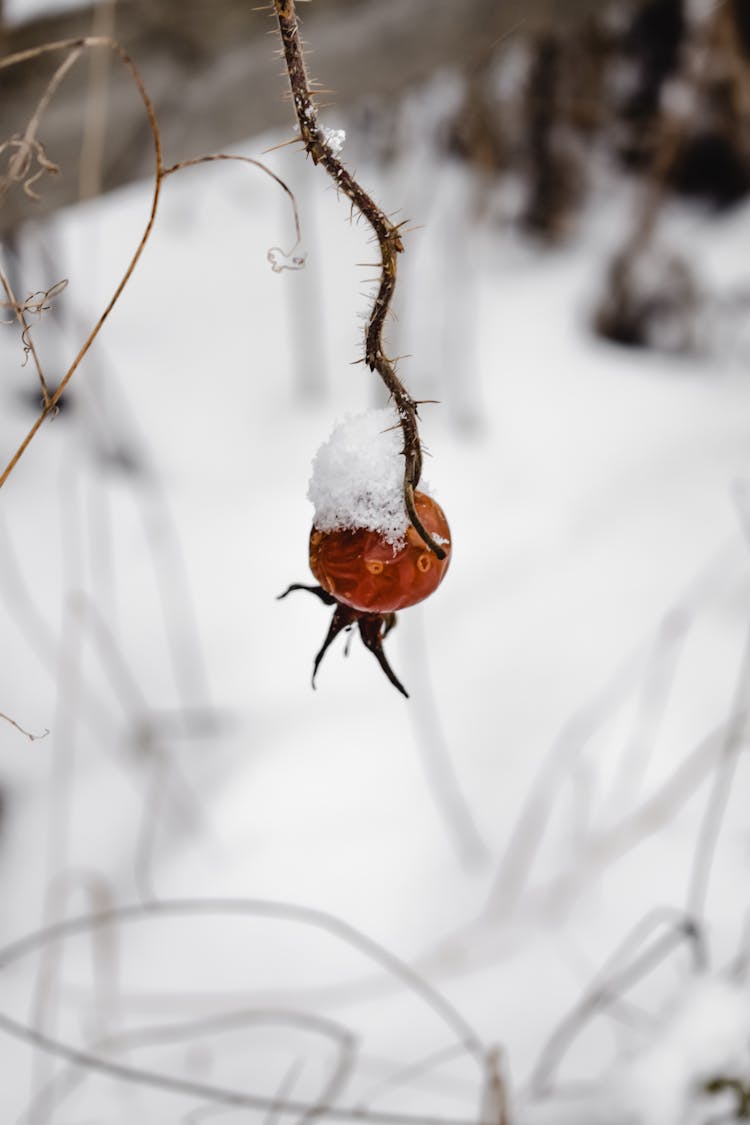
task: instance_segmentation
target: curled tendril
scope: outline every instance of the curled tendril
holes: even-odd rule
[[[68,285],[68,279],[63,279],[47,289],[34,291],[20,305],[10,300],[0,301],[0,308],[11,309],[15,312],[30,313],[39,316],[51,308],[51,301],[62,293]],[[15,322],[15,317],[0,323],[11,324]]]
[[[22,183],[25,195],[34,200],[40,200],[40,195],[33,190],[33,185],[39,181],[45,174],[56,175],[60,172],[59,166],[49,160],[42,144],[37,138],[15,136],[0,145],[0,155],[8,152],[8,164],[6,172],[0,178],[0,197],[15,183]]]
[[[278,247],[271,247],[267,252],[267,259],[274,273],[280,273],[286,271],[297,271],[303,269],[306,263],[307,256],[305,252],[295,254],[296,247],[288,253]]]

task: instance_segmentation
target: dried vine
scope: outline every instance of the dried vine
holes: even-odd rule
[[[143,102],[154,142],[155,170],[154,188],[150,211],[144,231],[125,272],[101,315],[53,393],[45,394],[42,410],[19,447],[0,476],[0,488],[5,483],[47,417],[53,414],[64,391],[118,300],[135,268],[154,225],[164,171],[161,139],[152,104],[137,67],[127,52],[114,40],[97,37],[83,37],[78,39],[47,44],[0,60],[0,69],[19,64],[44,54],[67,51],[70,65],[77,60],[84,48],[103,46],[114,52],[127,69]],[[31,121],[35,131],[41,116],[39,106]],[[45,95],[40,106],[45,106],[49,100]]]
[[[65,60],[56,70],[23,134],[0,146],[0,156],[7,148],[10,152],[8,169],[0,178],[0,198],[13,184],[21,183],[27,195],[36,198],[32,186],[45,173],[54,173],[59,170],[48,159],[37,137],[40,121],[61,81],[86,50],[98,47],[106,48],[117,57],[129,73],[143,104],[152,137],[154,153],[154,180],[150,210],[143,232],[126,269],[104,309],[54,390],[49,389],[30,336],[25,314],[29,311],[28,302],[19,302],[4,274],[0,271],[0,285],[7,299],[2,304],[12,309],[23,330],[24,345],[34,362],[42,389],[42,410],[0,476],[1,489],[46,419],[56,414],[61,397],[121,295],[136,267],[154,226],[163,182],[169,176],[181,169],[209,162],[231,160],[253,165],[268,175],[289,195],[293,211],[297,245],[300,240],[299,220],[294,196],[285,183],[262,163],[249,157],[230,154],[207,154],[181,161],[169,167],[165,167],[161,137],[153,105],[137,66],[126,50],[112,38],[104,36],[87,36],[46,44],[0,59],[0,71],[45,55],[66,52]],[[282,268],[297,268],[300,260],[294,258],[292,267],[280,266],[271,258],[271,265],[277,273]]]
[[[426,531],[415,510],[414,493],[421,475],[422,454],[418,428],[418,404],[410,395],[397,376],[394,365],[385,353],[382,336],[385,322],[395,291],[397,271],[397,255],[404,250],[400,230],[404,223],[394,224],[355,180],[333,153],[317,120],[318,111],[310,89],[299,32],[294,0],[273,0],[282,40],[285,61],[302,142],[314,163],[322,166],[371,226],[379,245],[381,257],[381,276],[365,335],[365,362],[371,370],[377,371],[395,404],[404,439],[404,501],[411,522],[425,543],[439,559],[445,558],[445,552]]]
[[[72,935],[90,935],[149,920],[210,917],[270,919],[315,930],[343,943],[411,991],[441,1022],[451,1033],[451,1051],[462,1051],[483,1071],[494,1062],[492,1052],[488,1052],[478,1032],[471,1026],[447,998],[405,962],[369,936],[335,916],[316,909],[292,903],[255,899],[193,899],[151,900],[99,910],[53,923],[0,948],[0,973],[34,952],[52,948]],[[328,1103],[313,1104],[287,1096],[275,1097],[180,1077],[112,1059],[99,1043],[90,1048],[79,1048],[59,1038],[53,1038],[0,1009],[0,1031],[88,1073],[98,1073],[117,1080],[223,1106],[276,1113],[308,1120],[318,1117],[343,1123],[357,1121],[373,1125],[474,1125],[475,1119],[372,1110],[359,1106],[341,1107]],[[238,1014],[217,1017],[237,1024]],[[492,1118],[483,1118],[478,1125],[498,1125]],[[293,1018],[293,1013],[286,1011],[287,1019]]]
[[[0,712],[0,720],[9,724],[31,741],[36,741],[45,737],[49,734],[49,730],[45,729],[42,734],[34,734],[24,728],[15,720],[7,714]]]

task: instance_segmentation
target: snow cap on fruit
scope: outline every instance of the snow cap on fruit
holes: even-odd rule
[[[313,526],[322,531],[350,529],[366,529],[377,532],[396,549],[402,547],[410,523],[403,498],[404,476],[403,436],[395,408],[389,406],[347,417],[336,424],[330,436],[315,455],[312,474],[307,495],[314,506]]]

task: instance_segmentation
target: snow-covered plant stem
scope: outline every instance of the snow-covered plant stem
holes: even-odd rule
[[[410,520],[424,542],[439,559],[445,558],[445,552],[422,525],[415,507],[414,493],[421,476],[422,456],[417,417],[417,404],[398,378],[393,363],[385,353],[382,338],[385,321],[394,293],[397,274],[397,256],[404,249],[399,228],[404,224],[394,224],[354,179],[334,154],[317,119],[317,109],[310,90],[299,32],[294,0],[273,0],[281,35],[285,60],[301,139],[314,164],[320,164],[369,223],[378,241],[381,257],[381,272],[378,290],[366,329],[364,363],[379,374],[394,402],[403,434],[405,463],[404,500]]]

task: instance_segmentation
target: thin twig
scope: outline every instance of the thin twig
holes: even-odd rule
[[[279,1114],[278,1108],[284,1101],[290,1097],[303,1066],[302,1059],[296,1058],[286,1072],[278,1088],[276,1099],[274,1105],[270,1107],[264,1121],[263,1125],[277,1125]]]
[[[693,863],[690,875],[686,909],[696,920],[701,920],[705,912],[714,858],[745,739],[748,715],[748,695],[750,691],[750,626],[747,631],[731,712],[727,724],[720,759],[717,765],[696,842]]]
[[[529,896],[529,905],[535,904],[547,910],[558,908],[562,902],[568,903],[587,881],[604,870],[674,819],[708,774],[722,763],[728,731],[733,724],[747,723],[749,710],[745,709],[727,721],[720,724],[701,739],[661,785],[632,812],[608,829],[591,835],[577,869],[554,877]]]
[[[380,247],[381,269],[379,285],[365,334],[365,361],[368,367],[379,374],[395,405],[404,439],[404,501],[411,522],[427,546],[441,560],[446,553],[432,538],[421,523],[415,509],[414,492],[420,480],[422,465],[422,450],[419,436],[417,404],[398,378],[393,362],[384,352],[383,331],[396,286],[397,256],[404,249],[400,231],[405,222],[393,224],[334,155],[317,121],[318,109],[313,99],[306,71],[294,0],[274,0],[291,92],[302,141],[314,164],[320,164],[370,225]]]
[[[508,916],[518,905],[527,885],[562,785],[589,740],[622,705],[632,691],[633,684],[642,674],[644,656],[641,645],[598,692],[569,719],[555,739],[539,771],[529,796],[523,806],[489,893],[483,915],[488,919]],[[664,658],[679,651],[683,642],[683,636],[697,610],[713,592],[725,583],[729,562],[736,559],[735,544],[731,541],[714,554],[669,608],[660,623]],[[698,756],[707,758],[700,768],[710,770],[713,750],[707,749]],[[656,811],[656,806],[647,801],[641,808]],[[723,734],[723,725],[716,734]]]
[[[81,404],[91,410],[89,422],[96,428],[100,440],[108,445],[113,454],[127,450],[127,454],[140,471],[128,475],[127,482],[139,515],[152,559],[152,568],[160,593],[159,606],[163,620],[164,632],[172,663],[174,680],[186,719],[186,733],[190,734],[195,728],[187,713],[196,708],[196,701],[211,699],[194,604],[188,581],[182,548],[158,468],[154,462],[143,434],[124,394],[117,369],[99,346],[97,367],[102,371],[110,396],[114,391],[119,399],[106,411],[105,403],[94,396],[81,398]],[[92,527],[88,537],[92,544],[101,542],[105,535],[100,529]],[[83,321],[72,309],[71,315],[75,325]]]
[[[44,925],[51,925],[56,921],[67,894],[64,881],[58,886],[55,881],[65,872],[71,856],[71,839],[73,824],[73,794],[77,780],[79,759],[78,732],[82,675],[82,627],[75,614],[73,598],[69,597],[65,602],[60,646],[57,651],[57,689],[55,742],[49,768],[47,829],[44,860],[45,886],[42,914]],[[63,942],[45,947],[40,956],[33,981],[31,1001],[33,1028],[43,1034],[54,1028],[58,1007],[58,990],[63,947]],[[53,1061],[41,1053],[34,1053],[30,1076],[30,1101],[34,1105],[39,1090],[45,1085],[54,1068]],[[29,1125],[39,1125],[39,1120],[36,1115],[29,1117]]]
[[[447,999],[408,965],[371,938],[339,919],[322,911],[289,903],[244,899],[187,899],[144,903],[71,918],[26,935],[0,951],[0,970],[7,968],[35,951],[47,948],[75,934],[92,934],[103,927],[133,923],[150,918],[224,916],[269,918],[312,927],[342,941],[378,965],[412,990],[457,1036],[465,1051],[483,1068],[486,1050],[479,1036]],[[70,1063],[124,1081],[225,1105],[267,1110],[273,1106],[282,1114],[303,1115],[313,1111],[332,1120],[345,1121],[360,1120],[375,1125],[473,1125],[468,1120],[342,1108],[309,1104],[290,1100],[277,1105],[277,1099],[203,1083],[113,1061],[89,1050],[77,1048],[43,1033],[0,1011],[0,1030]]]
[[[118,954],[116,929],[103,928],[91,938],[91,953],[96,999],[96,1021],[99,1039],[103,1039],[107,1010],[112,1008],[118,989]],[[59,909],[54,913],[65,912],[67,902],[75,890],[82,890],[95,910],[111,909],[112,897],[109,883],[98,871],[86,869],[70,869],[62,874],[48,887],[48,898],[56,902]],[[47,1066],[52,1075],[42,1083],[37,1075],[32,1096],[22,1119],[28,1125],[43,1125],[51,1116],[54,1108],[71,1088],[85,1079],[85,1073],[69,1070],[62,1074]],[[48,982],[59,976],[61,953],[59,949],[52,965],[44,967]],[[42,956],[46,958],[51,951],[46,949]]]
[[[184,169],[206,163],[221,161],[238,161],[257,168],[270,177],[289,197],[293,212],[296,241],[294,247],[284,256],[291,257],[294,251],[301,241],[301,228],[295,196],[286,183],[268,167],[256,159],[242,155],[234,154],[216,153],[218,154],[207,154],[181,161],[163,170],[162,177],[166,177]]]
[[[446,1062],[453,1061],[461,1054],[463,1049],[461,1044],[454,1043],[432,1052],[426,1056],[399,1069],[394,1073],[382,1078],[365,1093],[358,1101],[358,1108],[364,1109],[371,1105],[373,1101],[401,1086],[411,1083],[415,1077],[421,1076]]]
[[[676,611],[665,616],[658,631],[653,650],[648,656],[641,689],[637,699],[633,723],[619,757],[616,774],[610,788],[609,807],[615,813],[632,806],[639,797],[651,758],[656,750],[688,635],[693,623],[690,613]]]
[[[97,1038],[93,1046],[103,1054],[112,1055],[156,1045],[186,1043],[207,1035],[229,1030],[245,1030],[252,1026],[273,1025],[295,1027],[328,1039],[336,1046],[338,1059],[333,1068],[334,1075],[341,1070],[343,1060],[349,1060],[355,1039],[346,1027],[329,1019],[306,1012],[286,1009],[235,1008],[226,1012],[212,1013],[206,1016],[182,1022],[131,1028]],[[87,1077],[86,1072],[72,1067],[65,1072],[56,1074],[39,1093],[36,1101],[48,1111],[60,1105]],[[208,1107],[202,1106],[188,1113],[184,1119],[184,1125],[195,1125],[209,1115],[220,1112],[213,1103]],[[223,1106],[225,1112],[233,1107]]]
[[[432,798],[456,848],[460,859],[468,867],[486,866],[492,855],[481,833],[469,804],[461,787],[441,720],[439,703],[433,686],[429,661],[429,651],[424,632],[424,617],[417,606],[412,618],[412,627],[407,636],[414,673],[422,678],[415,695],[416,708],[410,712],[415,739],[421,756],[426,779]]]
[[[669,194],[669,182],[683,154],[693,123],[692,118],[670,118],[668,114],[662,114],[661,120],[657,123],[654,149],[647,175],[645,179],[633,229],[622,252],[631,260],[637,257],[653,236],[662,208]],[[680,80],[692,85],[696,102],[704,94],[710,75],[709,66],[712,40],[721,21],[721,4],[718,3],[707,24],[697,35],[697,51],[685,53],[685,61],[675,76],[675,80]]]
[[[250,158],[221,154],[211,154],[186,160],[166,168],[164,164],[162,143],[153,105],[136,64],[126,50],[113,39],[103,36],[88,36],[46,44],[0,59],[0,70],[24,63],[43,55],[65,51],[69,52],[65,61],[57,70],[34,114],[23,138],[13,141],[14,146],[25,145],[24,152],[32,145],[40,161],[46,160],[36,137],[39,120],[59,83],[84,49],[104,47],[115,54],[126,68],[139,94],[145,110],[153,141],[155,166],[152,199],[147,221],[135,250],[110,299],[53,393],[49,394],[40,369],[44,398],[43,407],[38,417],[0,476],[1,489],[47,417],[55,413],[62,394],[94,342],[136,268],[154,226],[163,180],[182,168],[217,160],[237,160],[257,166],[277,182],[290,197],[293,206],[297,243],[301,239],[295,197],[281,179],[259,162]],[[9,177],[19,179],[13,162],[22,158],[20,153],[11,160]],[[11,295],[6,285],[9,300]],[[29,181],[25,185],[28,192]]]
[[[489,1121],[496,1125],[511,1125],[510,1112],[508,1102],[508,1084],[505,1071],[505,1056],[501,1048],[493,1047],[487,1053],[485,1067],[485,1080],[482,1095],[480,1115],[481,1119]]]
[[[89,68],[88,91],[86,101],[84,130],[79,165],[79,200],[91,199],[101,192],[103,176],[103,160],[109,111],[108,81],[112,57],[110,52],[91,55]],[[92,36],[114,38],[116,0],[101,0],[95,5],[91,30]]]
[[[32,199],[40,198],[31,186],[46,172],[56,175],[59,171],[58,166],[49,161],[37,135],[41,119],[63,79],[79,58],[83,48],[81,42],[72,41],[58,46],[70,48],[70,52],[53,74],[22,136],[15,136],[9,141],[2,144],[0,151],[9,148],[13,150],[9,161],[7,173],[0,177],[0,200],[13,183],[23,183],[23,191]],[[32,173],[35,158],[39,169]],[[8,60],[4,60],[1,65],[5,65]],[[40,53],[45,49],[39,48]]]
[[[119,907],[107,912],[79,916],[28,934],[0,950],[0,971],[27,954],[69,934],[86,933],[104,926],[152,917],[185,917],[223,914],[229,917],[267,917],[309,926],[328,933],[350,945],[412,990],[453,1030],[469,1055],[483,1065],[485,1051],[480,1037],[451,1003],[412,968],[376,941],[338,918],[323,911],[291,903],[254,899],[229,899],[177,899],[148,902]]]
[[[0,719],[8,723],[31,741],[39,740],[45,737],[49,734],[49,730],[45,728],[42,734],[34,734],[25,729],[16,721],[5,713],[0,712]]]
[[[701,936],[690,917],[669,909],[660,909],[646,916],[624,940],[604,968],[596,977],[583,997],[564,1018],[551,1035],[541,1052],[530,1080],[530,1089],[535,1096],[543,1097],[551,1095],[556,1072],[571,1044],[594,1014],[608,1007],[621,993],[625,992],[667,958],[674,949],[686,942],[692,950],[695,968],[700,970],[704,962],[704,950]],[[649,942],[650,932],[663,927],[665,932]],[[630,949],[642,948],[640,953],[631,957]]]
[[[40,1033],[0,1011],[0,1031],[75,1065],[107,1076],[114,1079],[223,1105],[256,1110],[274,1109],[279,1113],[297,1116],[309,1114],[311,1110],[332,1121],[345,1122],[359,1121],[372,1125],[497,1125],[497,1122],[477,1122],[473,1119],[391,1112],[373,1111],[369,1112],[331,1106],[316,1106],[290,1099],[282,1103],[277,1099],[198,1081],[173,1077],[168,1074],[114,1062],[83,1049],[79,1049]]]
[[[161,138],[152,103],[145,87],[139,71],[129,54],[116,41],[103,37],[86,37],[47,44],[0,59],[0,70],[37,58],[44,54],[101,46],[113,51],[128,71],[138,91],[145,109],[154,144],[155,173],[151,207],[143,233],[126,269],[109,301],[55,390],[44,404],[42,411],[0,476],[0,488],[3,486],[47,417],[54,411],[65,389],[91,347],[133,273],[147,242],[154,224],[163,176],[163,162]]]
[[[28,312],[39,318],[52,307],[51,302],[64,291],[68,283],[67,279],[60,280],[45,290],[39,290],[32,293],[21,302],[17,299],[8,276],[0,268],[0,282],[7,298],[0,306],[12,309],[21,331],[21,338],[24,354],[23,367],[31,355],[41,387],[43,404],[48,407],[50,400],[50,393],[32,334],[32,326],[27,319]],[[51,413],[57,413],[57,407]]]

